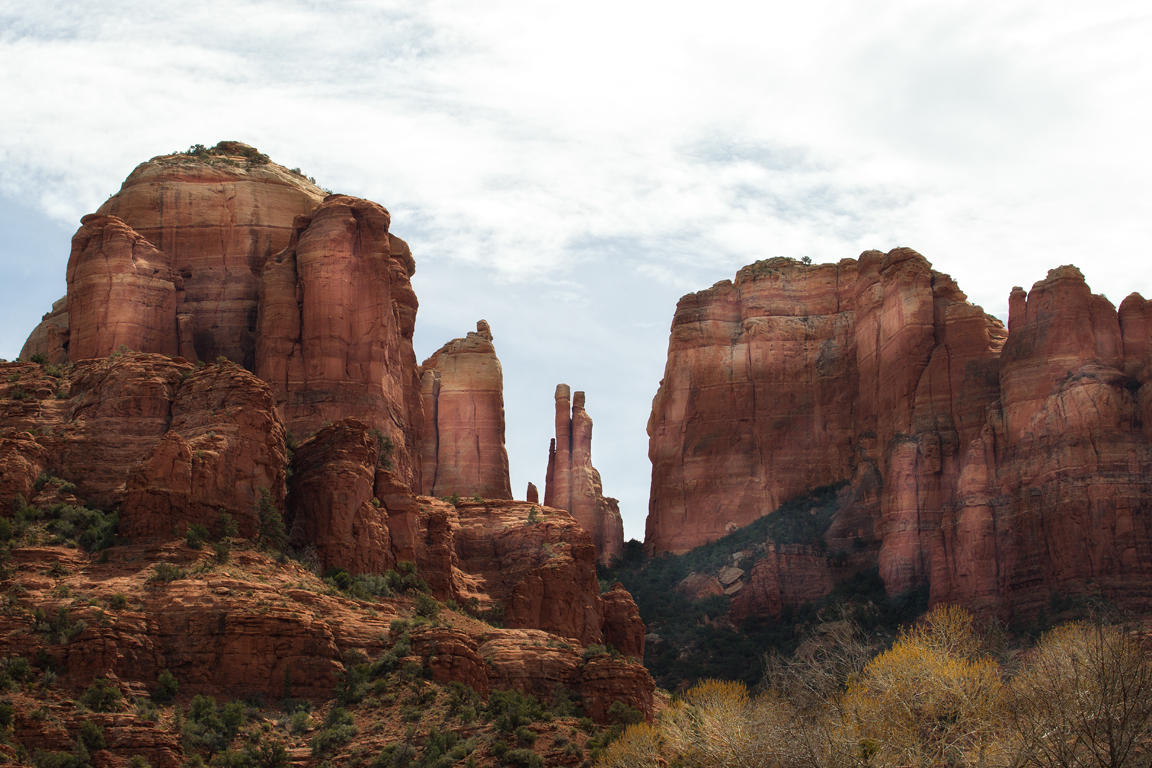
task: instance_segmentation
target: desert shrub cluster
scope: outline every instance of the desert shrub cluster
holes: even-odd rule
[[[1099,622],[1074,622],[1049,630],[1031,650],[1016,654],[1000,651],[961,608],[938,606],[898,636],[888,648],[875,654],[861,631],[846,620],[790,657],[770,659],[764,680],[752,691],[740,681],[705,680],[684,691],[651,723],[632,724],[604,753],[597,764],[603,768],[638,768],[675,765],[682,768],[839,767],[980,766],[1003,768],[1047,768],[1147,766],[1152,763],[1152,668],[1137,634]]]

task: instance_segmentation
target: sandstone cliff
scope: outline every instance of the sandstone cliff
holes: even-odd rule
[[[775,258],[743,268],[735,280],[680,299],[672,328],[668,364],[648,422],[653,476],[646,545],[650,552],[684,551],[750,523],[813,488],[848,482],[842,505],[823,536],[829,554],[775,550],[751,572],[740,611],[778,612],[793,584],[805,594],[830,590],[837,564],[873,551],[886,587],[893,594],[929,585],[933,601],[955,600],[1027,615],[1057,596],[1099,590],[1118,598],[1147,602],[1150,492],[1146,478],[1152,455],[1145,422],[1148,342],[1145,301],[1130,296],[1119,314],[1103,297],[1093,296],[1074,267],[1055,270],[1028,293],[1013,291],[1009,330],[968,302],[953,281],[907,248],[822,266]]]
[[[479,320],[476,331],[448,342],[421,365],[419,371],[424,419],[424,429],[421,441],[421,463],[424,493],[430,495],[511,499],[508,458],[506,452],[502,370],[493,345],[488,322]]]
[[[406,243],[389,233],[390,216],[384,208],[373,202],[342,195],[331,195],[309,216],[297,217],[287,247],[266,261],[261,279],[254,371],[271,385],[288,430],[299,436],[311,435],[327,423],[350,417],[363,421],[382,435],[388,460],[413,489],[421,486],[417,444],[423,420],[412,340],[417,304],[410,280],[416,266]]]
[[[216,528],[221,512],[232,516],[244,536],[256,536],[258,503],[265,493],[274,505],[281,505],[284,497],[285,457],[284,434],[266,384],[235,364],[223,363],[197,368],[186,362],[157,355],[126,353],[107,358],[86,360],[59,371],[32,364],[6,364],[6,382],[0,385],[0,461],[6,461],[0,501],[6,511],[16,494],[31,502],[35,482],[42,476],[56,476],[76,486],[76,496],[105,509],[120,508],[121,533],[132,538],[181,535],[190,524]]]
[[[68,263],[68,291],[28,339],[27,361],[0,365],[0,528],[18,568],[0,568],[0,580],[24,597],[0,624],[0,656],[28,654],[45,642],[60,681],[43,689],[46,705],[70,713],[67,695],[102,675],[127,694],[144,695],[162,669],[176,670],[186,693],[329,699],[369,666],[391,672],[415,666],[436,681],[471,685],[481,696],[507,687],[549,700],[582,700],[587,715],[604,722],[618,700],[651,716],[653,683],[641,664],[645,632],[634,600],[622,589],[600,596],[592,538],[567,511],[510,500],[500,371],[486,323],[440,350],[422,369],[431,390],[424,402],[411,341],[418,304],[410,282],[415,262],[381,205],[345,195],[329,195],[245,145],[228,142],[153,159],[137,168],[114,197],[80,224]],[[130,748],[162,765],[177,765],[182,747],[171,731],[128,716],[110,722],[109,748],[122,759]],[[17,730],[29,748],[61,749],[81,724],[65,714],[48,736],[33,734],[24,696],[16,711]],[[136,599],[111,622],[93,604],[124,605],[126,592]],[[50,643],[27,630],[25,615],[52,637]],[[454,503],[416,493],[423,490],[469,500]],[[410,632],[390,620],[415,612]],[[583,650],[608,641],[620,654]],[[60,628],[70,610],[85,618]],[[61,602],[75,588],[84,601]]]
[[[559,384],[555,391],[556,413],[556,436],[549,448],[544,505],[568,510],[592,537],[600,562],[608,563],[621,554],[623,545],[623,528],[617,500],[604,496],[600,474],[591,464],[591,443],[592,421],[585,409],[585,393],[579,391],[572,395],[567,384]]]

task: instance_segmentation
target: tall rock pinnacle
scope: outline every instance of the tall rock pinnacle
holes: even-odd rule
[[[491,499],[511,499],[508,458],[505,447],[505,429],[502,372],[492,341],[492,334],[487,321],[479,320],[476,331],[450,341],[423,363],[419,371],[421,396],[425,418],[420,454],[423,476],[423,492],[437,496],[478,496]]]
[[[585,392],[579,391],[572,393],[568,385],[559,384],[555,391],[556,413],[556,437],[550,444],[544,505],[568,510],[582,527],[590,533],[596,546],[599,561],[607,563],[621,554],[623,543],[623,529],[617,500],[603,495],[601,476],[591,463],[591,445],[592,421],[585,409]]]

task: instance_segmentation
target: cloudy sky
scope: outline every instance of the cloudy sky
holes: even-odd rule
[[[649,482],[645,422],[663,369],[668,328],[677,297],[727,278],[754,259],[780,255],[832,262],[870,248],[914,247],[957,280],[973,301],[1003,318],[1012,285],[1030,286],[1056,264],[1075,263],[1114,304],[1134,289],[1152,297],[1147,257],[1152,237],[1152,18],[1145,2],[695,2],[498,0],[410,2],[94,1],[0,1],[0,357],[13,358],[40,316],[62,292],[70,239],[80,216],[97,208],[139,161],[194,144],[237,138],[315,177],[322,186],[384,203],[417,258],[418,358],[487,318],[505,371],[508,444],[517,496],[530,479],[542,485],[556,382],[586,390],[595,425],[593,455],[609,494],[620,497],[628,536],[642,537]]]

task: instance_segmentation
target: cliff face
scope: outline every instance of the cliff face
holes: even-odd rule
[[[510,499],[500,370],[487,325],[445,346],[419,370],[411,347],[417,304],[410,280],[416,266],[406,243],[390,233],[390,214],[375,202],[329,194],[242,144],[224,143],[211,150],[155,158],[137,168],[117,195],[81,223],[68,264],[68,296],[54,306],[24,348],[39,361],[0,364],[0,519],[15,568],[0,569],[0,579],[22,595],[24,613],[55,612],[70,589],[84,589],[84,599],[65,609],[85,612],[74,641],[41,642],[14,613],[0,624],[0,657],[48,646],[61,688],[74,690],[105,674],[132,696],[150,690],[162,668],[177,672],[184,694],[298,696],[325,701],[362,653],[384,658],[384,667],[417,664],[435,681],[466,683],[482,694],[509,687],[550,699],[560,687],[582,698],[586,713],[603,722],[618,699],[651,716],[653,682],[636,658],[643,655],[644,629],[635,604],[622,589],[600,596],[592,538],[567,511]],[[391,620],[420,610],[383,577],[393,568],[412,576],[412,563],[434,599],[456,602],[434,626],[422,621],[401,641]],[[126,729],[109,741],[117,755],[130,747],[164,765],[180,764],[180,739],[158,726],[155,733]],[[314,575],[340,569],[378,588],[370,597],[351,598]],[[123,615],[110,620],[85,606],[125,602],[125,591],[135,596]],[[583,647],[607,641],[631,658],[583,653]],[[65,573],[67,583],[54,585],[39,576],[44,566]],[[308,568],[267,551],[286,545]],[[418,491],[470,498],[456,506]],[[31,747],[58,749],[56,742],[29,735]],[[49,693],[67,709],[66,689]],[[93,554],[63,546],[76,539]],[[431,386],[422,401],[420,373]]]
[[[417,304],[409,279],[416,269],[407,244],[389,233],[389,212],[374,202],[333,194],[308,217],[297,217],[290,244],[266,262],[261,281],[255,372],[271,384],[288,429],[300,436],[313,434],[326,423],[350,417],[362,421],[383,435],[392,464],[411,487],[421,486],[417,444],[423,420],[412,340]]]
[[[421,459],[424,494],[436,496],[476,496],[495,499],[511,499],[508,458],[506,452],[502,370],[493,345],[491,331],[486,321],[479,320],[476,331],[447,343],[421,365],[419,371],[425,429],[421,441]]]
[[[1104,298],[1092,295],[1075,268],[1056,269],[1029,294],[1014,290],[1009,330],[966,300],[953,281],[908,248],[828,265],[810,266],[780,258],[741,269],[736,279],[681,299],[673,322],[668,364],[649,422],[653,483],[645,544],[651,552],[685,551],[772,512],[784,501],[819,486],[848,482],[845,501],[823,538],[834,555],[873,551],[890,594],[929,584],[932,598],[1034,612],[1054,594],[1097,588],[1143,600],[1151,491],[1144,478],[1151,454],[1145,422],[1148,342],[1147,305],[1139,296],[1127,299],[1119,315]],[[821,576],[810,556],[777,554],[756,567],[744,604],[787,605],[776,584],[795,581],[831,589],[831,564]]]
[[[323,198],[323,192],[301,176],[269,161],[249,146],[236,142],[222,142],[211,156],[174,155],[157,157],[137,167],[113,196],[98,209],[97,214],[117,217],[167,257],[172,271],[183,282],[183,294],[178,306],[179,354],[189,359],[213,360],[222,355],[252,370],[255,356],[257,306],[261,272],[268,257],[286,247],[292,235],[294,217],[310,214]],[[142,346],[138,351],[161,352],[165,350]],[[75,317],[71,319],[72,328],[80,327]],[[70,359],[81,359],[73,352]]]
[[[1104,297],[1092,295],[1078,270],[1068,266],[1052,270],[1026,294],[1015,288],[1010,299],[1010,334],[1000,362],[1001,397],[961,463],[957,496],[943,528],[941,545],[933,558],[932,598],[987,606],[1005,598],[1025,612],[1036,613],[1050,604],[1092,592],[1127,605],[1147,605],[1152,599],[1152,495],[1149,393],[1147,303],[1137,295],[1127,297],[1118,313]]]
[[[284,430],[274,410],[267,385],[238,366],[226,362],[197,369],[188,363],[157,355],[126,353],[109,358],[87,360],[63,371],[48,373],[35,364],[10,364],[4,367],[9,381],[0,386],[0,457],[7,455],[9,464],[0,491],[10,494],[0,500],[6,512],[17,494],[32,502],[36,480],[45,474],[60,477],[75,485],[76,496],[94,506],[120,510],[120,531],[126,537],[182,535],[188,525],[199,524],[216,529],[221,512],[231,515],[243,536],[256,536],[258,503],[265,493],[273,505],[283,504],[285,468]]]
[[[591,443],[592,421],[585,409],[585,393],[579,391],[572,395],[567,384],[559,384],[556,390],[556,437],[550,445],[547,472],[544,505],[568,509],[584,529],[591,534],[599,561],[607,563],[621,554],[623,545],[623,528],[617,499],[604,496],[600,474],[591,464]]]

